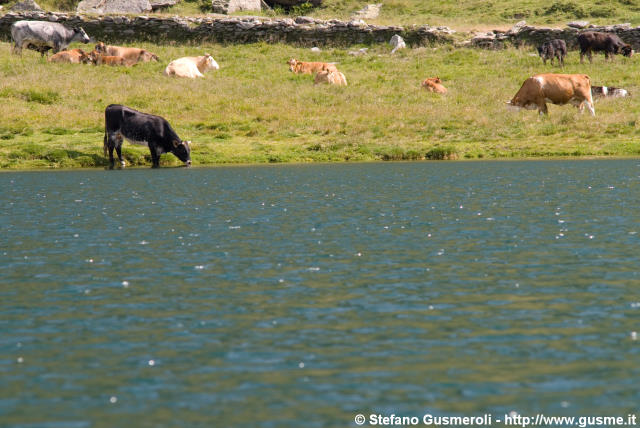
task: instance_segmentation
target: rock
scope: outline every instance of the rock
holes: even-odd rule
[[[33,0],[24,0],[16,3],[9,9],[12,11],[43,11],[43,9]]]
[[[247,11],[249,10],[258,11],[262,9],[261,4],[261,0],[212,0],[212,8],[214,13],[229,14],[238,11]]]
[[[368,4],[362,9],[354,13],[351,17],[354,19],[376,19],[379,15],[382,4]]]
[[[362,48],[356,51],[349,51],[348,54],[353,56],[357,56],[366,55],[368,50],[368,48]]]
[[[390,53],[395,53],[397,50],[406,48],[406,44],[403,38],[397,34],[395,34],[391,39],[389,43],[393,46],[392,52]]]
[[[321,49],[317,47],[312,47],[310,50],[315,53],[321,52]]]
[[[513,25],[511,29],[506,32],[509,34],[517,34],[520,30],[526,26],[526,21],[522,20],[524,21],[520,21],[514,25]]]
[[[181,0],[153,0],[155,1],[150,1],[152,11],[154,11],[170,7],[175,5]]]
[[[94,13],[98,14],[115,13],[124,13],[139,14],[145,12],[150,12],[152,9],[151,4],[149,0],[82,0],[77,7],[77,11],[81,13]]]
[[[572,21],[567,24],[568,27],[580,29],[586,28],[589,24],[589,22],[587,21]]]

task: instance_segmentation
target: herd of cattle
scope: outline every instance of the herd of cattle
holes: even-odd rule
[[[91,53],[79,49],[65,50],[73,42],[89,43],[91,39],[82,28],[70,29],[61,24],[43,21],[18,21],[11,26],[11,34],[13,41],[12,51],[19,55],[24,48],[39,51],[43,57],[50,49],[54,53],[47,61],[83,64],[132,66],[142,62],[159,61],[158,56],[144,49],[129,47],[112,46],[99,42]],[[147,145],[150,149],[153,167],[158,167],[160,155],[164,153],[172,153],[187,165],[191,165],[190,142],[181,140],[164,118],[140,112],[125,106],[112,104],[105,109],[105,133],[103,147],[105,156],[109,155],[110,167],[114,167],[113,151],[116,151],[121,167],[125,165],[120,149],[125,138],[133,144]],[[602,86],[592,86],[588,75],[544,73],[535,75],[527,79],[513,98],[506,103],[509,110],[537,109],[540,114],[548,114],[546,103],[575,105],[581,113],[586,105],[590,113],[595,116],[593,98],[604,97],[622,97],[630,95],[625,89]],[[592,52],[604,52],[605,60],[612,60],[615,53],[630,57],[635,53],[630,45],[625,43],[615,34],[588,31],[578,35],[577,39],[580,50],[580,62],[583,63],[585,54],[592,63]],[[318,62],[304,62],[291,58],[288,63],[291,72],[305,74],[315,74],[314,84],[323,83],[346,86],[347,82],[343,73],[339,71],[334,63]],[[196,57],[184,57],[171,61],[164,70],[164,75],[191,78],[202,77],[205,71],[220,68],[212,56],[207,54]],[[557,60],[558,65],[563,66],[568,47],[564,40],[557,39],[544,42],[537,50],[544,63]],[[446,94],[447,90],[438,76],[423,80],[421,86],[430,92]]]

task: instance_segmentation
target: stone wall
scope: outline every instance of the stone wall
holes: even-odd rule
[[[304,46],[348,46],[356,44],[368,44],[387,43],[395,33],[401,35],[409,45],[425,45],[444,42],[452,42],[451,35],[452,31],[445,27],[434,28],[427,26],[405,28],[398,26],[370,26],[360,19],[348,22],[336,20],[323,21],[305,17],[278,19],[259,17],[208,17],[204,18],[95,15],[86,15],[44,12],[24,12],[22,13],[8,13],[0,17],[0,38],[10,41],[10,28],[13,22],[24,19],[54,21],[69,26],[82,26],[92,39],[113,43],[144,41],[160,43],[174,42],[191,43],[209,42],[228,43],[248,43],[262,41],[274,43],[278,42],[296,44]]]
[[[631,44],[636,50],[640,50],[640,27],[633,28],[628,24],[597,27],[588,25],[572,26],[560,29],[533,27],[521,22],[508,31],[494,31],[486,33],[458,34],[446,27],[415,26],[407,27],[370,25],[361,20],[344,21],[334,20],[319,20],[307,17],[277,19],[273,18],[242,16],[229,17],[215,16],[202,18],[101,15],[86,15],[45,12],[10,12],[0,17],[0,39],[10,41],[10,28],[13,22],[24,19],[54,21],[70,26],[82,26],[93,39],[111,43],[122,43],[140,41],[160,43],[176,42],[197,44],[203,42],[234,43],[249,43],[263,41],[271,43],[287,43],[305,46],[349,46],[359,44],[373,44],[388,43],[394,34],[400,35],[409,46],[422,46],[443,43],[482,48],[500,49],[506,46],[538,45],[552,37],[566,40],[569,48],[575,48],[577,34],[584,28],[597,31],[606,31],[616,33],[626,42]]]

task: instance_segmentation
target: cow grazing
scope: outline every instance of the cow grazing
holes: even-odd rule
[[[338,71],[336,65],[324,62],[306,62],[298,61],[292,58],[287,63],[291,72],[298,74],[312,74],[317,73],[321,71]]]
[[[114,56],[123,57],[127,63],[127,65],[133,65],[142,62],[158,61],[159,60],[158,56],[144,49],[132,47],[125,47],[106,45],[102,42],[100,42],[95,46],[95,50],[106,56]]]
[[[592,52],[604,51],[605,57],[605,61],[608,59],[613,60],[613,54],[622,54],[623,56],[630,57],[633,55],[634,51],[630,45],[625,43],[615,34],[599,32],[582,32],[577,38],[580,49],[580,62],[583,63],[584,55],[588,56],[590,63],[592,62]]]
[[[603,86],[591,86],[591,90],[594,100],[601,98],[613,98],[626,97],[631,95],[627,90],[620,88],[611,87]]]
[[[105,108],[105,132],[103,149],[105,156],[109,153],[110,168],[114,167],[113,151],[115,148],[121,167],[125,166],[121,151],[123,140],[126,139],[134,144],[144,145],[148,146],[151,154],[153,168],[158,168],[160,155],[164,153],[171,152],[189,167],[191,163],[190,152],[190,141],[182,141],[166,120],[162,117],[140,112],[125,106],[112,104]]]
[[[48,62],[58,63],[62,63],[85,64],[91,62],[90,55],[85,52],[81,49],[74,49],[66,51],[62,51],[55,54],[48,58]]]
[[[319,71],[316,75],[314,79],[314,84],[324,83],[329,84],[341,86],[347,86],[347,82],[344,74],[338,71],[329,71],[323,70],[325,71]]]
[[[553,64],[554,58],[557,58],[558,62],[561,66],[564,66],[564,58],[567,53],[567,49],[566,42],[561,39],[554,39],[545,42],[537,48],[539,55],[542,59],[544,64],[546,65],[546,61],[550,60],[552,66]]]
[[[184,57],[171,61],[165,69],[164,74],[168,76],[174,76],[190,78],[203,77],[206,70],[219,69],[219,66],[210,54],[206,53],[204,56],[192,57]]]
[[[433,78],[428,78],[424,80],[421,84],[422,87],[431,92],[442,94],[447,94],[447,90],[442,84],[442,80],[438,77]]]
[[[595,116],[591,91],[590,79],[589,76],[582,74],[557,74],[547,73],[545,74],[537,74],[527,79],[511,101],[507,102],[507,107],[511,110],[517,111],[524,108],[530,110],[538,109],[540,114],[548,114],[546,102],[550,102],[554,104],[563,105],[569,103],[577,107],[583,113],[584,104],[586,104],[591,114]]]
[[[66,49],[71,42],[75,41],[87,43],[91,40],[81,27],[70,29],[61,24],[47,21],[16,21],[11,27],[11,34],[13,42],[12,52],[16,54],[21,54],[23,48],[31,46],[35,50],[39,50],[43,56],[48,47],[52,48],[54,54],[62,50]]]

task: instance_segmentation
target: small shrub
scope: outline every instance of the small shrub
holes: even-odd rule
[[[446,160],[457,159],[457,154],[453,148],[449,147],[434,147],[425,154],[425,158],[431,160]]]

